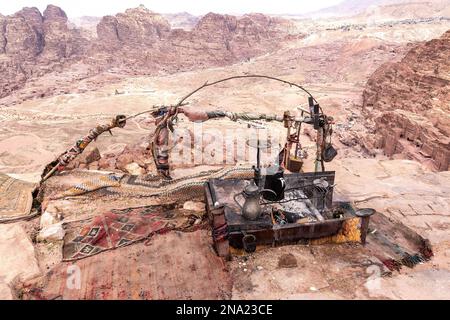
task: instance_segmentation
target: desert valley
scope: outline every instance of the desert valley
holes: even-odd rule
[[[376,253],[376,228],[369,233],[367,247],[355,244],[299,245],[262,248],[250,255],[238,253],[230,262],[217,257],[211,245],[211,232],[206,221],[203,199],[175,201],[169,210],[191,211],[189,233],[177,230],[159,233],[148,240],[75,261],[66,258],[67,249],[63,239],[71,232],[67,227],[108,210],[162,204],[153,198],[92,198],[88,196],[55,198],[48,188],[65,186],[82,181],[77,175],[60,183],[56,176],[43,191],[42,213],[32,211],[26,219],[7,219],[0,226],[0,298],[7,299],[383,299],[450,299],[450,1],[348,1],[334,7],[303,15],[273,15],[253,13],[238,16],[212,13],[197,17],[188,13],[160,14],[142,6],[111,16],[68,18],[63,8],[50,5],[42,12],[35,8],[25,8],[14,14],[0,17],[0,173],[30,185],[39,183],[45,167],[98,124],[108,123],[116,115],[133,115],[156,106],[171,105],[202,84],[237,75],[267,75],[300,84],[313,94],[326,114],[334,118],[332,140],[339,154],[326,168],[336,172],[335,196],[363,207],[374,208],[393,223],[400,224],[431,243],[434,255],[431,260],[411,268],[392,271],[383,267]],[[139,176],[156,174],[156,167],[148,147],[156,125],[149,115],[129,119],[126,126],[102,135],[68,166],[67,171],[102,172]],[[291,87],[260,79],[240,79],[203,90],[189,100],[189,107],[204,111],[220,110],[279,114],[308,104],[307,96]],[[201,146],[192,143],[192,149],[222,148],[222,141],[213,134],[250,127],[246,122],[215,119],[204,123],[205,134]],[[222,168],[223,164],[186,163],[173,165],[172,178],[179,179],[204,171]],[[79,288],[66,287],[67,271],[74,266],[82,271]],[[367,268],[372,264],[381,266],[381,275],[376,287],[366,285],[373,273]],[[305,128],[301,137],[305,150],[315,148],[313,131]],[[280,123],[267,122],[262,125],[271,134],[283,135],[284,129]],[[176,126],[192,130],[193,124],[181,115]],[[234,165],[253,165],[251,156],[235,161]],[[314,153],[310,151],[305,169],[313,170]]]

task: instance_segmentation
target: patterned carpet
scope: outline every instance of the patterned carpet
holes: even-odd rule
[[[66,232],[63,249],[63,261],[72,261],[81,259],[92,256],[104,251],[126,246],[142,240],[149,239],[154,235],[165,233],[172,230],[177,230],[190,231],[200,226],[204,213],[197,214],[178,209],[169,210],[161,206],[152,206],[148,207],[134,208],[118,210],[112,210],[87,220],[68,223],[64,225]]]
[[[15,179],[0,173],[0,223],[14,221],[26,218],[30,216],[33,200],[32,194],[36,186],[35,184],[30,183]]]
[[[72,262],[63,262],[47,272],[44,276],[25,282],[21,291],[23,299],[58,299],[69,300],[74,299],[125,300],[206,299],[227,300],[231,295],[231,277],[226,268],[225,262],[217,256],[211,247],[211,237],[205,229],[192,232],[181,232],[175,231],[154,237],[149,243],[142,242],[112,250],[84,259]]]
[[[60,174],[51,178],[44,183],[41,189],[41,194],[43,199],[54,200],[71,198],[94,197],[123,198],[155,198],[164,199],[164,201],[175,201],[180,202],[197,198],[203,198],[204,192],[204,183],[211,179],[224,179],[247,178],[253,177],[254,171],[249,167],[231,167],[197,173],[192,175],[172,180],[165,180],[158,176],[133,176],[115,173],[109,174],[77,170]]]

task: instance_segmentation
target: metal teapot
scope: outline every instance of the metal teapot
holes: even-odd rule
[[[272,192],[276,197],[276,193],[272,190],[266,189],[260,190],[259,187],[252,182],[251,184],[245,187],[243,192],[239,193],[234,196],[234,200],[240,208],[242,213],[243,217],[249,220],[254,220],[258,219],[261,215],[262,210],[260,202],[260,197],[262,192]],[[242,206],[237,200],[237,196],[242,196],[246,200]]]

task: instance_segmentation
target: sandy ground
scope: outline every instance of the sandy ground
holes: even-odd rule
[[[450,27],[446,25],[427,25],[405,26],[387,30],[372,28],[363,32],[351,31],[347,32],[319,30],[310,34],[307,38],[291,43],[276,52],[225,68],[217,68],[152,77],[133,77],[81,94],[67,94],[41,99],[29,100],[17,105],[0,107],[0,119],[2,123],[0,130],[0,171],[6,173],[23,174],[27,177],[36,177],[44,165],[72,144],[78,138],[99,122],[107,121],[113,116],[119,114],[133,114],[161,104],[173,104],[190,91],[206,82],[233,75],[250,74],[262,74],[274,76],[302,84],[318,99],[328,115],[334,116],[338,123],[346,123],[348,116],[358,112],[363,86],[373,71],[384,62],[400,59],[411,41],[424,41],[439,35]],[[237,80],[206,89],[190,99],[192,107],[211,110],[218,108],[233,111],[255,111],[263,113],[280,113],[308,103],[306,97],[302,92],[276,82],[261,80]],[[121,148],[148,133],[148,128],[132,120],[124,130],[115,130],[116,136],[104,136],[97,142],[102,153]],[[43,79],[37,84],[43,86],[52,79]],[[232,123],[222,123],[229,128],[239,127]],[[116,89],[126,94],[114,95]],[[8,103],[9,98],[5,98],[0,105]]]
[[[429,262],[412,269],[405,268],[388,278],[382,277],[375,287],[370,286],[373,275],[370,263],[364,265],[364,258],[358,256],[360,251],[346,245],[326,245],[321,247],[299,246],[289,246],[262,250],[249,257],[242,257],[233,262],[233,274],[237,279],[233,288],[233,298],[288,299],[449,299],[450,279],[450,236],[448,232],[448,224],[450,220],[450,172],[433,173],[428,171],[415,162],[402,160],[345,159],[334,163],[331,169],[336,169],[336,198],[352,200],[360,207],[371,207],[395,221],[399,221],[430,240],[436,256]],[[298,267],[286,269],[278,267],[278,261],[284,254],[293,254],[297,260]],[[369,234],[368,243],[372,241]]]
[[[427,25],[385,31],[375,28],[364,33],[320,30],[306,38],[276,52],[225,68],[216,68],[156,77],[134,77],[82,94],[70,94],[28,101],[14,106],[0,107],[0,171],[27,180],[36,181],[45,165],[96,124],[107,121],[116,114],[133,114],[149,108],[155,104],[171,104],[204,82],[238,74],[268,74],[304,84],[320,102],[326,113],[335,116],[337,123],[348,124],[348,117],[358,113],[363,85],[372,72],[382,63],[401,58],[409,41],[423,41],[440,35],[449,26],[431,26]],[[351,247],[345,246],[341,248],[292,246],[264,249],[248,257],[238,257],[227,266],[233,283],[231,298],[296,299],[367,299],[371,298],[406,299],[427,298],[448,299],[450,290],[449,207],[449,172],[437,173],[429,172],[418,164],[402,160],[364,159],[355,151],[338,145],[341,154],[330,169],[336,170],[339,194],[369,207],[373,207],[393,219],[399,220],[431,240],[436,252],[433,260],[412,270],[405,270],[388,278],[382,278],[378,290],[368,290],[364,285],[371,274],[363,264],[356,267],[345,258],[351,256]],[[264,113],[281,113],[307,102],[305,95],[291,88],[275,83],[258,80],[243,80],[206,90],[190,100],[191,105],[203,109],[225,109],[233,111],[256,111]],[[8,286],[18,277],[25,280],[59,267],[60,253],[58,245],[32,245],[31,236],[39,223],[36,219],[31,222],[23,222],[0,226],[5,232],[0,232],[0,256],[9,258],[0,263],[0,298],[12,297]],[[151,133],[148,126],[140,118],[132,121],[123,129],[114,129],[114,136],[104,135],[95,143],[102,153],[117,151]],[[292,252],[299,265],[292,269],[279,269],[278,262],[279,256]],[[231,129],[246,128],[243,124],[218,119],[205,125],[211,128]],[[272,132],[283,132],[282,125],[270,124],[267,128]],[[190,127],[190,123],[180,122],[179,126]],[[114,95],[116,89],[126,94]],[[312,143],[304,136],[306,146]],[[202,242],[207,246],[209,241],[203,238]]]
[[[236,299],[447,299],[450,288],[450,238],[447,231],[450,215],[449,172],[434,173],[429,171],[417,163],[405,160],[345,159],[336,161],[330,169],[337,170],[336,200],[351,200],[361,207],[372,207],[392,220],[400,222],[431,241],[435,255],[431,261],[418,265],[414,269],[404,268],[388,277],[382,276],[379,260],[371,251],[371,242],[376,241],[370,233],[367,245],[351,244],[313,246],[293,245],[275,248],[259,248],[255,254],[243,254],[237,251],[232,261],[226,263],[217,257],[212,249],[210,232],[203,230],[191,234],[175,233],[154,237],[148,244],[138,244],[104,253],[73,263],[61,263],[61,243],[43,243],[32,245],[30,238],[40,219],[3,226],[14,231],[1,233],[1,253],[7,256],[11,255],[12,245],[19,243],[21,247],[20,254],[2,262],[2,273],[7,275],[6,280],[14,279],[18,280],[35,279],[25,282],[27,288],[42,285],[44,289],[38,294],[34,291],[21,296],[20,290],[15,291],[16,297],[56,299],[90,299],[105,298],[144,299],[148,298],[173,299],[183,298]],[[68,270],[74,266],[80,269],[81,281],[80,287],[75,289],[67,286]],[[288,255],[294,256],[295,265],[288,267],[279,263]],[[189,273],[191,268],[195,268],[195,278]],[[372,229],[377,227],[372,223]]]

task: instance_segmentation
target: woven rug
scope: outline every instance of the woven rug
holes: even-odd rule
[[[105,213],[83,221],[71,222],[64,224],[66,235],[64,239],[63,254],[63,261],[72,261],[81,259],[92,256],[104,251],[126,246],[149,238],[154,235],[163,233],[173,230],[193,231],[202,226],[195,223],[201,221],[203,214],[196,214],[190,211],[180,210],[169,210],[162,206],[152,206],[150,207],[133,208],[120,210],[112,210]]]
[[[211,237],[205,229],[192,232],[181,232],[175,231],[153,237],[150,243],[141,242],[115,250],[110,250],[86,259],[82,259],[74,262],[64,262],[45,272],[43,276],[28,280],[23,284],[17,283],[18,287],[15,292],[19,292],[22,299],[69,300],[165,300],[169,299],[196,300],[226,300],[231,298],[232,280],[224,261],[211,248]],[[79,269],[80,278],[78,283],[69,276],[69,272],[75,268]]]
[[[390,272],[399,271],[404,267],[413,268],[418,265],[429,261],[434,255],[432,247],[429,241],[421,236],[417,233],[398,221],[393,221],[381,213],[378,213],[371,217],[367,248],[373,250],[373,254],[388,268]]]
[[[192,175],[172,180],[166,180],[162,179],[158,176],[134,176],[119,174],[103,174],[98,172],[78,171],[72,171],[53,177],[46,181],[42,188],[41,192],[43,197],[52,200],[77,197],[104,197],[119,198],[123,197],[132,198],[158,197],[168,201],[175,200],[178,202],[198,198],[203,198],[204,192],[204,183],[211,179],[225,179],[248,178],[253,177],[254,171],[248,167],[232,167],[202,172]]]
[[[9,222],[30,217],[33,200],[32,194],[35,188],[35,184],[30,183],[12,178],[7,175],[0,173],[0,223],[5,222]]]

